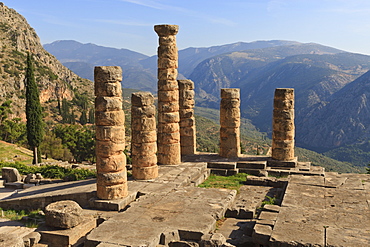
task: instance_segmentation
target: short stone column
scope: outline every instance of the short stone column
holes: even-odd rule
[[[220,126],[221,124],[220,133],[220,148],[219,155],[222,157],[231,158],[235,158],[239,156],[240,152],[240,89],[236,88],[227,88],[225,89],[221,89],[220,117]]]
[[[124,125],[125,119],[125,115],[122,109],[122,88],[120,82],[122,79],[122,69],[118,66],[101,66],[94,69],[95,91],[95,106],[96,140],[96,154],[97,184],[97,195],[99,199],[116,199],[125,197],[128,193],[127,184],[126,157],[124,153],[125,145],[125,129]]]
[[[154,98],[152,94],[148,92],[138,92],[131,95],[131,120],[132,138],[131,142],[132,164],[132,174],[135,179],[140,180],[148,180],[156,178],[158,176],[157,155],[156,156],[157,148],[157,142],[156,122],[155,113]]]
[[[180,135],[181,151],[181,155],[191,155],[196,153],[196,129],[194,111],[194,107],[195,103],[194,98],[195,93],[194,92],[194,82],[190,80],[178,80],[179,90],[180,119]]]
[[[158,163],[165,165],[175,165],[181,163],[180,135],[179,128],[179,123],[180,119],[179,112],[179,95],[177,79],[178,57],[178,52],[176,44],[176,35],[179,27],[176,25],[157,25],[153,27],[159,37],[158,58],[158,135],[157,139],[158,145]]]
[[[276,160],[283,161],[289,161],[294,159],[294,138],[295,134],[294,115],[294,89],[290,88],[276,88],[274,98],[273,122],[272,145],[272,158]]]

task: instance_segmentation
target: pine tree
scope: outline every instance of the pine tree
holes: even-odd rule
[[[26,91],[26,107],[27,129],[27,139],[29,145],[33,151],[33,164],[37,164],[41,161],[41,157],[38,148],[43,139],[43,127],[42,110],[39,97],[39,93],[35,79],[32,61],[32,57],[28,52],[27,57],[27,64],[25,81]]]

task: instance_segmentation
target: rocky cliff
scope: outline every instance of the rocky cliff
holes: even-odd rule
[[[26,19],[14,10],[7,7],[2,3],[0,3],[0,60],[1,64],[0,71],[0,104],[7,99],[12,100],[13,117],[20,117],[25,120],[25,102],[24,98],[25,94],[24,81],[26,65],[26,56],[27,52],[33,53],[36,80],[40,90],[40,100],[44,107],[54,106],[56,101],[64,99],[70,100],[74,97],[75,93],[84,93],[92,97],[93,89],[93,85],[91,81],[81,78],[65,67],[52,55],[47,52],[43,47],[34,29],[27,23]]]

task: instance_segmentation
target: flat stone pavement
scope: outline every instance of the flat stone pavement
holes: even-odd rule
[[[290,177],[288,186],[270,238],[269,246],[274,247],[287,246],[326,246],[332,246],[355,247],[370,246],[370,176],[365,174],[340,174],[327,172],[324,177],[314,176],[309,177],[305,176],[294,175]]]

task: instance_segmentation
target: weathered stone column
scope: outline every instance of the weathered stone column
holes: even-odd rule
[[[176,44],[176,35],[179,27],[176,25],[157,25],[153,27],[159,37],[158,58],[158,139],[158,163],[165,165],[175,165],[181,163],[180,137],[179,126],[180,117],[179,116],[179,96],[177,79],[178,57],[178,52]]]
[[[94,68],[95,90],[95,105],[96,139],[96,149],[97,189],[97,196],[101,199],[116,199],[125,197],[128,193],[127,184],[126,157],[124,153],[125,145],[125,129],[124,125],[125,119],[125,115],[122,109],[122,90],[120,82],[122,79],[122,69],[118,66],[102,66]]]
[[[236,88],[228,88],[224,89],[221,89],[220,117],[220,126],[221,124],[220,133],[220,148],[219,155],[222,157],[233,158],[237,157],[240,153],[240,89]]]
[[[195,93],[194,92],[194,82],[190,80],[178,80],[179,90],[180,119],[180,137],[181,151],[181,155],[190,155],[196,153],[196,131],[194,111],[194,107],[195,103],[194,98]]]
[[[294,138],[295,134],[294,115],[294,89],[290,88],[276,88],[274,98],[273,122],[272,145],[272,158],[277,160],[284,161],[289,161],[294,159]]]
[[[156,122],[155,113],[154,98],[152,94],[148,92],[138,92],[132,94],[131,101],[132,106],[131,109],[131,118],[132,138],[131,142],[132,164],[132,173],[134,178],[140,180],[148,180],[156,178],[158,176],[157,155],[156,156],[157,148],[157,142]]]

